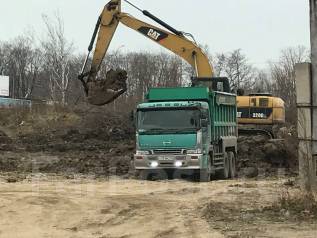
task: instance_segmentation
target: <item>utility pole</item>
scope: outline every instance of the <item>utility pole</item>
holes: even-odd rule
[[[311,42],[311,60],[312,88],[312,144],[313,148],[312,149],[313,157],[316,163],[317,153],[317,0],[310,0],[310,26],[311,38],[310,36]]]

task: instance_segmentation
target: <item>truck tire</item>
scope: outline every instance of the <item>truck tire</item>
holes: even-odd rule
[[[236,176],[236,158],[234,153],[233,152],[229,152],[228,154],[230,166],[229,167],[230,170],[229,175],[230,178],[235,178]]]
[[[202,169],[200,170],[200,174],[199,179],[200,177],[200,182],[210,182],[211,180],[211,159],[212,158],[208,157],[208,168],[206,169]]]
[[[209,171],[207,170],[209,169],[204,169],[200,170],[200,175],[199,179],[200,177],[200,182],[210,182],[211,178],[211,175]]]
[[[218,171],[217,174],[220,179],[228,179],[229,177],[230,168],[230,164],[229,157],[227,152],[225,152],[224,155],[224,168]]]
[[[149,174],[147,170],[141,170],[137,172],[139,173],[138,178],[141,180],[148,180],[150,174]]]
[[[158,170],[154,172],[155,180],[167,180],[169,179],[169,175],[168,171],[164,170]]]

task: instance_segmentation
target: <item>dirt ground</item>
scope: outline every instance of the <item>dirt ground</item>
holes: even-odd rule
[[[286,237],[290,238],[294,237],[316,237],[317,231],[316,218],[306,219],[298,219],[291,214],[282,211],[278,214],[265,213],[263,209],[277,201],[281,190],[297,190],[296,186],[287,187],[284,180],[250,180],[216,181],[208,183],[195,183],[187,181],[152,181],[123,180],[115,177],[108,180],[98,180],[80,177],[68,180],[58,177],[52,177],[33,175],[22,182],[14,183],[8,183],[2,179],[0,183],[0,237],[42,238],[47,237],[57,238],[61,237],[133,238],[145,237],[158,238],[209,237],[213,238],[222,237]]]

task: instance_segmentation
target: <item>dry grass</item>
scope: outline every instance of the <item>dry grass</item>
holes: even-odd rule
[[[58,128],[61,126],[65,127],[76,124],[80,118],[74,113],[70,109],[56,106],[39,105],[31,108],[18,108],[4,109],[0,110],[0,126],[10,131],[10,134],[20,134],[31,133],[36,131],[41,132],[49,131],[52,129]]]
[[[278,212],[287,216],[300,220],[305,219],[303,220],[312,219],[317,219],[317,202],[314,196],[310,194],[308,194],[298,190],[295,192],[291,192],[288,190],[284,190],[286,191],[283,191],[278,200],[278,201],[271,206],[265,208],[266,211]]]

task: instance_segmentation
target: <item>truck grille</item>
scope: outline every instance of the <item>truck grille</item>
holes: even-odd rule
[[[180,149],[155,149],[157,150],[153,150],[153,154],[174,154],[172,155],[177,154],[184,154],[184,151],[186,150]]]
[[[163,167],[174,167],[174,163],[172,162],[160,162],[160,166]]]

